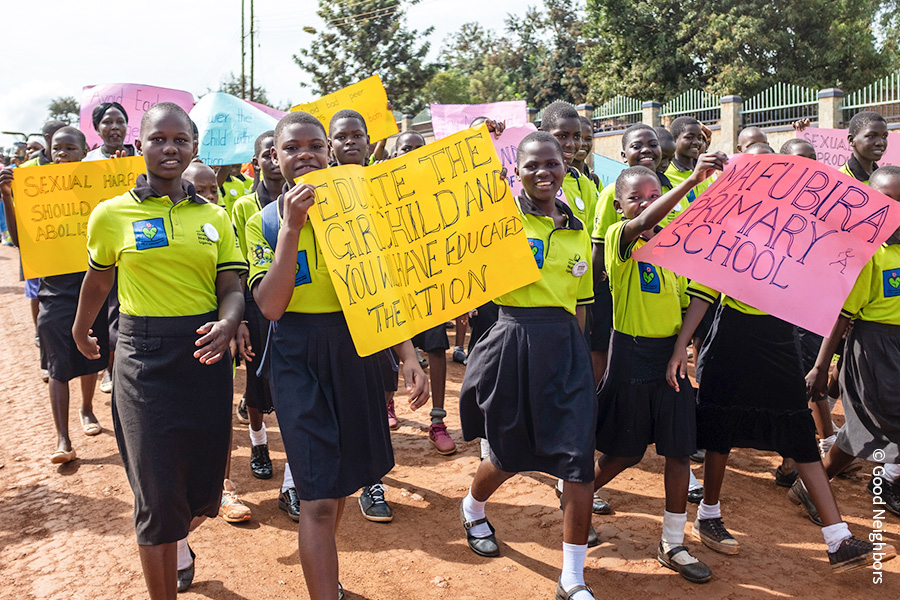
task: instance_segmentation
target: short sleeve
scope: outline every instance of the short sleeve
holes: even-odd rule
[[[591,257],[591,241],[585,229],[584,234],[584,252],[583,256],[587,263],[588,267],[587,271],[579,279],[579,283],[577,292],[577,305],[588,305],[594,303],[593,278],[593,267]]]
[[[240,246],[237,240],[233,224],[223,209],[220,213],[220,228],[221,233],[217,245],[218,251],[217,268],[217,272],[232,270],[237,270],[243,272],[247,271],[247,264],[242,255]]]
[[[872,282],[874,270],[874,256],[862,269],[850,293],[845,302],[841,311],[841,315],[851,319],[857,316],[862,309],[872,301]]]
[[[688,287],[689,283],[687,279],[683,276],[678,275],[677,278],[679,294],[680,305],[682,312],[688,308],[690,301],[690,297],[687,292]]]
[[[99,271],[109,270],[117,264],[121,249],[117,243],[113,228],[112,217],[108,211],[108,201],[99,203],[91,213],[88,221],[87,236],[87,247],[89,258],[89,264],[92,269]]]
[[[257,212],[248,219],[246,227],[247,259],[249,267],[248,289],[252,289],[254,285],[260,281],[270,268],[274,257],[274,252],[264,237],[262,229],[262,212]]]
[[[614,200],[614,188],[606,188],[603,193],[599,194],[596,206],[593,226],[592,239],[593,243],[604,244],[609,227],[614,224],[619,220],[619,216],[615,209]]]
[[[235,229],[238,242],[241,250],[242,256],[246,257],[247,248],[246,239],[246,227],[248,208],[248,203],[255,205],[252,196],[244,196],[236,201],[232,207],[230,217]]]
[[[720,293],[717,291],[696,281],[691,281],[687,288],[687,295],[692,298],[696,298],[712,304],[719,298]]]

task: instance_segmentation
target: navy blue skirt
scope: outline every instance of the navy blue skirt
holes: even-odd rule
[[[343,313],[322,314],[284,313],[272,335],[270,377],[273,399],[284,445],[298,494],[302,500],[346,497],[366,485],[377,483],[394,465],[382,378],[376,355],[360,357],[353,344]]]
[[[563,309],[550,307],[524,308],[501,306],[498,320],[471,350],[460,395],[460,414],[464,439],[487,438],[491,448],[490,460],[499,469],[506,472],[541,471],[574,483],[593,481],[594,436],[597,416],[597,406],[588,346],[574,316]]]

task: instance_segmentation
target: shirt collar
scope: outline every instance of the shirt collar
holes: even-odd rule
[[[146,174],[142,174],[137,177],[132,193],[138,202],[142,202],[150,197],[154,197],[161,198],[166,196],[153,190],[148,181]],[[208,201],[196,194],[194,186],[190,183],[182,179],[181,184],[187,198],[198,204],[206,204]]]
[[[656,174],[658,178],[661,187],[668,188],[670,191],[673,187],[669,179],[664,172],[657,171]]]
[[[260,179],[255,190],[257,194],[257,201],[260,208],[263,208],[270,203],[271,203],[272,199],[265,185],[264,180]]]
[[[575,217],[570,207],[558,199],[555,199],[555,205],[567,218],[567,228],[574,230],[582,230],[584,227],[580,220]],[[541,217],[549,218],[534,204],[535,203],[522,192],[518,199],[519,205],[523,213]]]
[[[864,170],[855,156],[852,153],[847,163],[848,169],[854,178],[860,181],[868,181],[871,175]],[[873,170],[878,169],[878,165],[873,162],[872,166]]]

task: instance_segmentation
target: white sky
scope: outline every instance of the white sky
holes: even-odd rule
[[[137,83],[191,91],[196,98],[219,85],[231,72],[240,75],[240,46],[241,0],[151,0],[143,2],[124,0],[110,2],[59,0],[12,0],[2,2],[0,42],[4,51],[0,59],[0,131],[37,132],[48,114],[47,106],[52,97],[73,96],[80,101],[82,86],[103,83]],[[303,26],[321,27],[316,0],[295,0],[289,3],[275,0],[255,0],[255,17],[257,22],[255,83],[265,89],[273,105],[296,104],[314,99],[309,88],[301,88],[299,82],[307,78],[291,57],[312,38],[301,30]],[[507,13],[522,14],[528,5],[543,5],[542,0],[500,0],[488,3],[481,0],[423,0],[419,4],[407,8],[407,26],[420,31],[434,24],[435,30],[431,37],[433,56],[447,36],[468,21],[477,20],[490,29],[501,31]],[[15,139],[0,133],[0,146],[7,146]],[[245,0],[247,16],[249,23],[249,0]],[[349,3],[357,0],[331,0]]]

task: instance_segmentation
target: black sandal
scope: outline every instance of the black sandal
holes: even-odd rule
[[[478,555],[486,557],[494,557],[499,556],[499,547],[494,533],[496,532],[489,522],[486,517],[475,521],[466,521],[465,514],[461,502],[460,507],[460,517],[466,532],[468,547]],[[492,534],[483,538],[474,537],[470,532],[470,528],[484,523],[487,524]]]

